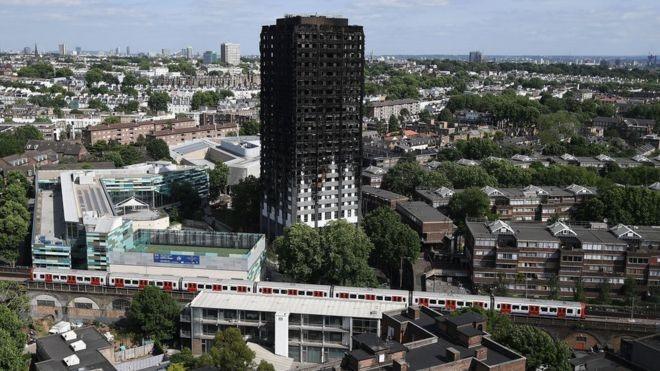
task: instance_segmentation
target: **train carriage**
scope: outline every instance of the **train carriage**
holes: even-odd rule
[[[249,293],[253,292],[254,285],[254,281],[223,279],[213,279],[206,277],[187,277],[181,279],[181,290],[189,292],[197,292],[205,289],[215,291],[226,291],[242,293]]]
[[[485,309],[490,309],[491,303],[490,296],[445,293],[423,292],[416,291],[412,293],[412,304],[451,311],[466,307],[477,307]]]
[[[504,314],[531,316],[566,318],[585,318],[586,314],[585,303],[577,302],[554,300],[532,299],[523,298],[502,297],[494,297],[494,309]]]
[[[278,282],[264,281],[256,282],[255,288],[256,286],[255,292],[266,295],[275,295],[298,296],[321,298],[328,298],[331,294],[331,286],[306,284]]]
[[[133,288],[142,289],[147,286],[154,286],[166,291],[180,291],[180,277],[167,275],[146,275],[130,273],[110,273],[108,276],[108,286],[118,288]]]
[[[31,273],[31,280],[36,282],[55,283],[59,283],[73,285],[98,286],[105,286],[107,283],[107,273],[103,271],[81,270],[68,269],[34,268]]]
[[[409,291],[386,289],[364,288],[356,287],[334,286],[333,287],[332,297],[337,299],[360,300],[391,302],[397,302],[408,303],[409,295]]]

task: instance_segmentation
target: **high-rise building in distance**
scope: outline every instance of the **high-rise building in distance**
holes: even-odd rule
[[[343,219],[357,224],[360,192],[362,100],[364,93],[364,34],[361,26],[349,25],[347,19],[316,16],[288,16],[277,20],[275,25],[263,26],[260,41],[261,67],[261,176],[263,191],[261,214],[261,230],[270,237],[282,234],[284,228],[298,222],[314,227],[321,227],[334,220]]]
[[[126,56],[130,56],[131,55],[130,51],[130,47],[128,46],[126,46]]]
[[[184,51],[184,55],[186,59],[193,59],[193,49],[190,45],[183,50]]]
[[[469,54],[469,62],[476,63],[482,63],[483,61],[483,57],[481,52],[479,51],[471,51]]]
[[[240,64],[240,45],[231,43],[221,43],[221,62],[231,65],[236,65]]]
[[[67,53],[66,49],[66,45],[63,43],[58,45],[58,50],[60,55],[66,55]]]
[[[82,48],[78,46],[78,47],[75,48],[76,54],[77,55],[81,55],[82,53]]]
[[[212,51],[205,51],[203,55],[203,63],[205,64],[209,64],[216,63],[217,61],[217,53]]]

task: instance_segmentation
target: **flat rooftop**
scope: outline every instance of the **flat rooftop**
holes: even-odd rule
[[[82,368],[89,370],[96,370],[113,371],[116,369],[112,365],[98,350],[114,346],[93,327],[86,327],[73,330],[76,334],[76,339],[68,341],[64,340],[60,334],[51,335],[37,339],[37,354],[45,359],[35,364],[37,371],[67,371],[78,370]],[[64,364],[63,359],[74,354],[80,359],[80,364],[68,367]],[[75,352],[71,349],[70,344],[81,340],[86,344],[86,349]]]
[[[319,299],[303,297],[275,296],[266,296],[255,294],[246,294],[227,292],[215,292],[206,290],[199,293],[191,303],[191,307],[218,309],[247,310],[266,312],[277,312],[334,316],[367,318],[380,319],[383,312],[394,310],[400,310],[405,308],[405,303],[388,303],[361,301],[350,301],[335,299]]]
[[[36,199],[35,207],[34,228],[33,234],[36,242],[42,243],[55,242],[63,242],[62,238],[65,233],[65,228],[61,194],[58,190],[39,190]]]

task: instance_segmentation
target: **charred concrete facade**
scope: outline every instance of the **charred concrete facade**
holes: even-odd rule
[[[276,24],[262,27],[260,44],[261,62],[261,178],[263,186],[263,196],[261,208],[261,228],[270,238],[282,234],[284,228],[298,222],[314,227],[322,227],[332,220],[343,219],[357,224],[359,205],[361,165],[361,142],[362,100],[364,92],[364,36],[362,27],[349,25],[347,19],[316,16],[288,16],[277,20]]]

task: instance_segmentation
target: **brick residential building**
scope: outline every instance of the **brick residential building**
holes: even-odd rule
[[[197,126],[196,121],[186,118],[184,119],[162,120],[135,122],[111,124],[102,124],[88,127],[83,130],[83,142],[88,145],[92,145],[101,140],[107,141],[114,140],[121,144],[130,144],[136,142],[141,135],[144,138],[159,131],[168,129],[175,130],[187,128],[193,128]]]
[[[561,297],[573,297],[576,283],[580,280],[588,298],[596,298],[606,281],[610,284],[612,296],[618,296],[627,276],[636,279],[640,290],[645,290],[657,284],[656,267],[660,244],[660,227],[631,227],[620,224],[609,229],[604,226],[572,226],[559,222],[549,225],[538,223],[515,223],[498,220],[490,222],[467,222],[467,234],[465,239],[466,253],[470,262],[472,281],[478,288],[504,286],[511,292],[537,297],[547,297],[553,289],[558,289]]]
[[[367,116],[380,120],[388,120],[391,115],[399,116],[402,109],[406,109],[412,115],[418,114],[420,111],[420,106],[418,101],[411,99],[400,99],[398,100],[393,100],[378,102],[372,102],[367,107]]]
[[[238,133],[238,127],[236,124],[228,123],[226,124],[219,124],[171,129],[160,130],[146,136],[149,138],[162,139],[170,146],[171,146],[203,138],[211,139],[224,137],[231,133]]]
[[[402,217],[402,221],[407,224],[419,234],[424,246],[435,246],[446,243],[447,239],[451,239],[454,230],[454,226],[452,220],[437,210],[423,202],[419,201],[409,201],[407,202],[398,202],[396,205],[396,210]]]

